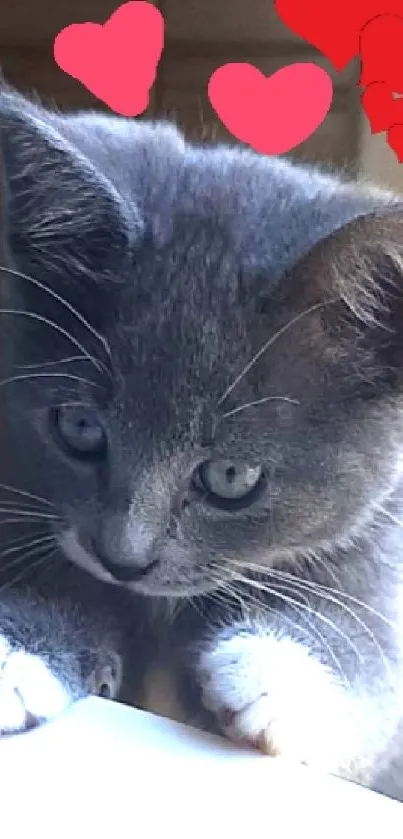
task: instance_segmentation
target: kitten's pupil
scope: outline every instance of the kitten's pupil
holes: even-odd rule
[[[231,466],[227,468],[226,473],[226,478],[228,482],[229,483],[233,483],[235,479],[236,475],[236,470],[234,466]]]

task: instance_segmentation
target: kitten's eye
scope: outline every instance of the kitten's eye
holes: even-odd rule
[[[89,406],[70,406],[66,405],[53,410],[51,416],[51,421],[59,439],[71,455],[83,459],[90,459],[102,457],[105,453],[107,445],[107,440],[105,432],[97,411]]]
[[[263,474],[262,467],[251,467],[247,465],[227,460],[209,461],[202,464],[197,471],[196,479],[203,489],[209,493],[210,500],[217,500],[228,504],[235,503],[237,506],[250,503],[255,495],[255,491],[260,484]]]

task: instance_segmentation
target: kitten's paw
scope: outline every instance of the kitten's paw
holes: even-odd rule
[[[340,690],[325,667],[311,655],[306,648],[288,638],[278,638],[272,635],[247,630],[228,637],[223,636],[202,654],[199,665],[199,676],[204,707],[216,714],[221,728],[231,739],[251,744],[268,754],[288,757],[301,763],[332,764],[337,743],[333,741],[343,701]]]
[[[66,688],[50,670],[45,662],[38,656],[27,653],[20,649],[14,649],[4,636],[0,636],[0,735],[22,732],[54,718],[67,708],[73,698]]]

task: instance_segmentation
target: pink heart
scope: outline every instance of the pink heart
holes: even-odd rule
[[[72,24],[61,31],[54,41],[54,58],[59,67],[69,75],[78,80],[97,97],[118,113],[125,116],[138,116],[148,107],[150,90],[155,80],[157,67],[164,44],[164,19],[160,11],[152,4],[143,0],[132,0],[117,8],[104,25],[92,23]]]
[[[208,94],[212,106],[230,133],[259,152],[270,155],[285,153],[296,147],[310,136],[324,120],[331,106],[333,95],[332,80],[326,71],[312,63],[295,63],[283,68],[267,78],[254,66],[244,63],[231,63],[218,68],[209,79]]]

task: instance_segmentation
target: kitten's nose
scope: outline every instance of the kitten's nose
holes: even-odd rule
[[[133,582],[146,576],[159,561],[153,558],[151,549],[154,539],[152,534],[146,529],[140,525],[136,527],[120,516],[112,516],[105,521],[101,528],[99,539],[96,549],[96,554],[104,567],[118,582]]]
[[[158,564],[158,560],[153,560],[145,566],[139,567],[133,564],[125,564],[112,561],[104,557],[100,557],[102,563],[105,568],[114,578],[117,582],[134,582],[146,577],[153,567],[154,567]]]

